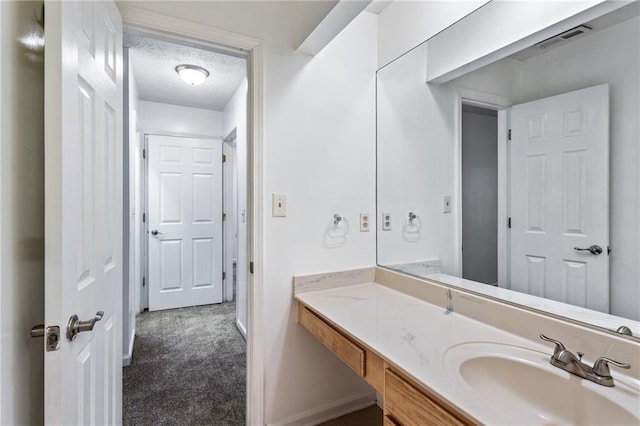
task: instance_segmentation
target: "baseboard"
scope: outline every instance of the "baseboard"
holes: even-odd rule
[[[131,336],[129,344],[129,347],[127,348],[127,352],[128,353],[123,356],[123,367],[128,367],[131,363],[134,345],[135,335],[135,329],[134,329]]]
[[[367,393],[353,396],[329,403],[295,415],[283,420],[274,423],[270,423],[269,426],[305,426],[316,425],[323,422],[340,417],[370,406],[376,404],[376,395],[372,391]]]
[[[241,334],[242,336],[245,340],[246,341],[247,332],[245,327],[241,324],[237,317],[235,323],[238,330]]]

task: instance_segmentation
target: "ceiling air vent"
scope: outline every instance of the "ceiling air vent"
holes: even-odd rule
[[[579,26],[571,29],[547,39],[541,42],[537,43],[540,48],[545,49],[567,41],[571,39],[585,34],[591,31],[591,28],[584,25]]]

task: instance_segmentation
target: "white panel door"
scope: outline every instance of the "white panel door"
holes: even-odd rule
[[[45,352],[45,424],[75,425],[116,424],[122,423],[122,224],[122,23],[114,2],[68,2],[46,1],[45,6],[46,25],[45,82],[45,320],[48,327],[60,326],[59,350]],[[74,340],[67,339],[65,333],[69,319],[74,314],[86,321],[95,317],[98,310],[105,313],[90,331],[80,332]]]
[[[154,135],[148,137],[149,161],[149,310],[158,310],[217,303],[222,303],[222,140],[188,138]]]
[[[609,258],[607,250],[609,242],[609,85],[601,85],[514,106],[511,112],[512,121],[510,203],[512,223],[510,252],[512,289],[604,312],[609,312]],[[602,253],[596,254],[584,249],[594,245],[602,247]]]

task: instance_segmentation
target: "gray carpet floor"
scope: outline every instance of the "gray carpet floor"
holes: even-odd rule
[[[125,425],[199,425],[240,426],[245,424],[246,376],[246,343],[235,327],[235,302],[221,304],[142,313],[136,321],[136,337],[131,365],[123,369],[123,420]]]

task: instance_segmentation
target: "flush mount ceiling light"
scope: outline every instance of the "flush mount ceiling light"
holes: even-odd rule
[[[209,76],[209,72],[205,69],[201,67],[194,65],[183,64],[176,67],[175,70],[185,82],[191,85],[198,85],[204,82],[205,79]]]

